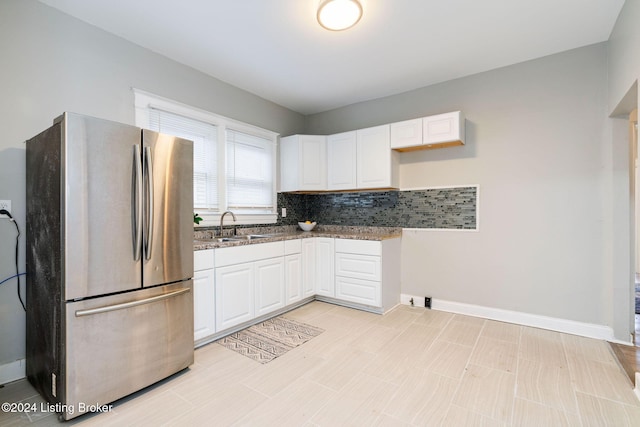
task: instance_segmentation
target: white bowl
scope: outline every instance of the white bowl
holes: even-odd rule
[[[304,231],[310,231],[316,226],[316,222],[313,222],[309,224],[304,222],[298,222],[299,227]]]

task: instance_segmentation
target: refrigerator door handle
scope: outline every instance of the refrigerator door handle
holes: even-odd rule
[[[142,163],[141,159],[140,144],[133,145],[134,152],[133,191],[132,215],[133,241],[133,250],[134,260],[136,261],[140,260],[142,245],[143,218],[142,203],[143,178],[142,173]]]
[[[95,309],[77,310],[75,312],[75,317],[81,317],[124,309],[156,302],[178,296],[191,291],[191,288],[184,288],[179,290],[171,292],[140,300],[106,306],[94,308]]]
[[[151,151],[151,147],[144,147],[144,159],[147,184],[147,195],[146,193],[147,206],[146,213],[147,217],[146,223],[147,229],[145,235],[146,235],[146,239],[144,247],[145,259],[150,261],[152,253],[153,236],[154,210],[154,196],[153,180],[154,182]]]

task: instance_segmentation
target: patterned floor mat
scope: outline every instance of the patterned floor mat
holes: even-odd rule
[[[264,364],[284,354],[288,351],[300,345],[323,332],[325,330],[283,317],[276,317],[260,323],[216,341],[221,345],[256,361]]]

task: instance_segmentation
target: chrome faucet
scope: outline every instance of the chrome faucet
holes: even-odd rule
[[[230,211],[226,211],[221,215],[220,219],[220,223],[219,227],[220,231],[220,237],[223,237],[223,224],[224,218],[226,214],[231,214],[234,222],[236,221],[236,217],[234,213]]]

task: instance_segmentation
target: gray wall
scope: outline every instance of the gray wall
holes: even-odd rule
[[[604,227],[604,220],[610,225],[612,189],[614,163],[611,132],[607,117],[607,45],[603,43],[427,87],[403,94],[366,102],[307,117],[308,133],[331,133],[461,109],[467,116],[467,142],[466,146],[401,154],[400,180],[402,188],[479,184],[479,232],[405,232],[402,251],[402,293],[577,321],[614,327],[611,315],[611,277],[606,274],[610,260],[605,254],[605,247],[614,246],[611,230]],[[619,338],[628,339],[627,330],[615,330]]]
[[[53,118],[65,111],[71,111],[127,123],[134,124],[134,112],[132,86],[213,112],[275,131],[285,135],[301,132],[304,126],[303,116],[111,35],[59,12],[34,0],[1,0],[0,5],[0,53],[2,60],[0,71],[0,113],[3,135],[0,139],[0,199],[11,199],[13,212],[24,232],[25,202],[25,154],[23,142],[51,124]],[[17,298],[15,280],[0,286],[0,366],[24,358],[24,314]],[[13,274],[15,228],[8,221],[0,219],[0,280]],[[24,237],[21,241],[20,266],[24,272]]]
[[[608,103],[610,111],[614,111],[618,105],[625,97],[628,91],[637,80],[640,73],[640,28],[638,24],[640,17],[640,0],[626,0],[609,40],[609,68]],[[637,106],[637,95],[634,100],[636,105],[631,105],[632,109]]]
[[[613,141],[610,152],[612,168],[611,181],[606,183],[611,190],[610,198],[611,222],[606,224],[612,236],[612,245],[606,248],[606,257],[611,260],[608,274],[613,284],[607,297],[611,302],[611,317],[616,330],[622,330],[626,327],[629,332],[634,332],[634,306],[633,275],[638,270],[634,237],[636,233],[636,218],[640,213],[635,211],[635,185],[636,179],[633,172],[633,161],[629,153],[627,116],[631,110],[638,108],[638,93],[637,82],[640,71],[640,0],[626,0],[609,40],[608,47],[608,112],[613,116],[621,118],[611,119],[611,136]]]

